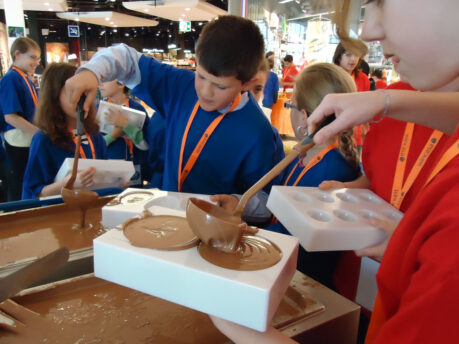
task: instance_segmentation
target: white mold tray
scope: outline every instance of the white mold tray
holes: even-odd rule
[[[258,235],[275,243],[282,251],[282,260],[270,268],[254,271],[241,271],[225,269],[212,264],[202,258],[195,247],[179,251],[163,251],[132,246],[121,230],[113,229],[94,240],[94,268],[95,276],[184,306],[228,320],[259,331],[265,331],[273,316],[296,270],[298,239],[293,237],[267,231],[261,230]],[[173,214],[178,215],[176,210]]]
[[[299,238],[301,245],[308,251],[356,250],[375,245],[383,241],[387,237],[384,233],[369,223],[369,218],[377,218],[392,221],[396,226],[403,217],[402,213],[368,189],[335,189],[324,191],[314,187],[273,186],[268,200],[267,207],[287,229],[293,235]]]

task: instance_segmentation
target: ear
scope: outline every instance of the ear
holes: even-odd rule
[[[22,53],[18,50],[16,50],[13,55],[14,55],[14,59],[17,59],[19,55],[20,54]]]
[[[247,91],[253,87],[256,83],[259,80],[255,77],[242,84],[242,86],[241,90],[243,91]]]

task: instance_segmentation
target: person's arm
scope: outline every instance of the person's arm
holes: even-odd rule
[[[336,115],[336,120],[322,129],[315,135],[314,140],[317,144],[321,144],[342,131],[367,122],[377,116],[381,115],[408,122],[412,122],[433,128],[450,135],[454,132],[459,122],[459,97],[457,92],[422,92],[399,90],[374,91],[345,94],[328,94],[308,119],[308,130],[311,134],[320,122],[326,117],[332,114]]]
[[[96,170],[93,166],[89,168],[78,172],[74,185],[74,188],[86,188],[94,185],[94,178]],[[68,176],[58,181],[44,186],[41,191],[38,197],[43,197],[55,195],[59,195],[61,192],[62,187],[63,187],[71,176],[70,173]]]
[[[116,79],[121,83],[132,89],[141,82],[141,76],[139,66],[139,61],[142,54],[124,44],[120,44],[109,48],[104,49],[95,54],[91,60],[82,67],[79,68],[76,75],[66,81],[63,91],[68,102],[76,108],[76,106],[82,94],[86,93],[86,100],[84,106],[85,111],[88,111],[96,96],[99,82],[111,81]]]
[[[322,190],[326,190],[334,188],[359,188],[368,189],[370,186],[370,182],[366,176],[365,175],[361,175],[361,176],[354,180],[349,182],[342,182],[334,180],[327,180],[322,182],[318,187]]]
[[[297,342],[288,337],[275,328],[270,326],[265,332],[260,332],[213,316],[209,316],[217,329],[229,338],[236,344],[292,344]]]
[[[13,114],[5,114],[4,118],[7,123],[16,128],[29,133],[33,135],[34,134],[40,129],[22,117],[15,113],[11,113]]]

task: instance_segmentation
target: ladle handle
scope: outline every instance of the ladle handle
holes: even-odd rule
[[[289,154],[275,166],[271,170],[249,189],[243,194],[236,208],[232,214],[240,217],[242,214],[248,201],[258,192],[262,189],[277,176],[296,158],[300,155],[305,152],[309,149],[314,146],[313,142],[308,143],[304,145],[300,142],[293,147],[293,151]]]
[[[73,189],[73,186],[76,179],[77,170],[79,155],[80,155],[81,139],[81,135],[77,135],[77,142],[75,150],[73,164],[72,173],[70,178],[67,182],[64,187],[68,189]]]
[[[83,135],[84,133],[84,116],[85,114],[83,106],[86,99],[86,96],[83,94],[80,99],[77,106],[77,134],[79,135]]]
[[[241,217],[243,213],[247,203],[256,193],[260,191],[270,182],[286,168],[294,159],[308,150],[314,146],[313,138],[316,133],[325,126],[331,123],[335,119],[335,115],[333,114],[325,119],[317,128],[312,134],[306,137],[303,141],[296,144],[293,148],[292,152],[288,155],[275,166],[271,170],[249,189],[243,194],[236,208],[232,214],[236,216]]]

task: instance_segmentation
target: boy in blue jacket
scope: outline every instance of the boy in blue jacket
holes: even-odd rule
[[[196,46],[197,65],[196,73],[161,63],[125,45],[120,45],[100,51],[72,78],[66,82],[65,89],[67,101],[75,106],[81,94],[87,92],[86,108],[96,96],[98,83],[116,79],[131,89],[135,95],[144,101],[164,117],[166,122],[165,141],[165,164],[162,186],[164,190],[207,194],[224,193],[243,193],[284,157],[278,133],[272,127],[248,90],[263,58],[264,43],[258,27],[251,21],[237,16],[222,16],[206,24]]]

